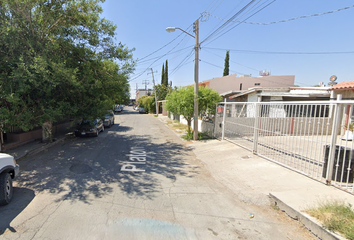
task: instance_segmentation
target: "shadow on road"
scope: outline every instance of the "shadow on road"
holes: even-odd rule
[[[22,187],[31,188],[37,192],[47,191],[58,196],[57,201],[67,200],[76,201],[82,201],[89,204],[93,198],[100,198],[113,193],[113,186],[118,186],[122,193],[132,198],[140,198],[151,199],[155,198],[161,189],[161,178],[166,178],[173,182],[179,176],[194,177],[198,171],[198,167],[192,165],[186,164],[186,159],[191,155],[190,150],[182,144],[170,142],[159,144],[152,143],[150,135],[128,135],[125,133],[131,130],[129,127],[119,126],[119,128],[113,128],[95,138],[72,138],[60,145],[50,148],[48,151],[36,156],[26,158],[21,161],[21,175],[17,181]],[[122,172],[121,168],[124,162],[129,162],[129,155],[132,147],[142,147],[146,153],[146,163],[139,166],[145,172]]]
[[[1,235],[8,229],[12,232],[17,232],[15,231],[17,230],[10,226],[10,224],[27,206],[34,198],[35,194],[33,190],[26,188],[22,188],[14,187],[14,197],[10,204],[4,206],[0,206],[0,235]]]

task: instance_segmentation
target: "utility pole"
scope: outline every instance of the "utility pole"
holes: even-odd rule
[[[195,34],[195,60],[194,79],[194,129],[193,127],[194,131],[193,138],[194,140],[198,140],[198,99],[199,71],[199,45],[200,47],[199,40],[199,20],[197,19],[194,23],[193,25]]]
[[[194,38],[195,38],[195,58],[194,63],[195,61],[194,76],[194,124],[193,128],[194,132],[193,137],[194,140],[198,140],[198,90],[199,82],[198,84],[199,78],[199,49],[200,45],[199,40],[199,20],[197,19],[193,24],[193,32],[195,33],[194,37],[193,35],[178,27],[167,27],[166,30],[168,32],[173,32],[177,29],[178,29],[190,36]]]
[[[151,71],[153,82],[153,86],[155,95],[155,99],[156,113],[158,116],[158,106],[156,92],[155,84],[153,72],[153,70],[151,67]]]

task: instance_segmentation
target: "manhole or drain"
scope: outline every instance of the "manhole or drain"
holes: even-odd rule
[[[243,156],[240,158],[245,159],[249,159],[251,157],[249,156]]]
[[[75,173],[80,174],[91,172],[93,169],[89,166],[85,164],[74,164],[70,167],[70,171]]]

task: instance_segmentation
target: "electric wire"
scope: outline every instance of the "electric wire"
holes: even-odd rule
[[[179,35],[175,38],[163,46],[149,54],[142,58],[137,60],[137,62],[139,62],[148,57],[152,55],[161,50],[173,42],[178,38],[179,38],[181,34]]]
[[[150,64],[145,70],[145,71],[142,72],[137,75],[139,76],[136,76],[128,80],[128,81],[132,81],[143,75],[145,72],[149,71],[149,70],[153,64],[162,58],[167,55],[171,52],[177,47],[181,44],[181,42],[185,39],[187,35],[183,37],[180,42],[179,41],[177,45],[176,45],[170,50],[166,53],[162,55]],[[181,36],[182,32],[181,34],[178,36]]]
[[[288,19],[270,22],[266,23],[256,22],[248,22],[242,21],[242,23],[246,24],[257,25],[269,25],[274,24],[287,22],[296,20],[308,18],[312,17],[316,17],[328,14],[330,14],[345,10],[347,10],[354,7],[354,5],[353,5],[346,7],[330,11],[326,12],[318,13],[309,15],[305,15],[292,18]],[[206,18],[207,17],[211,16],[215,18],[223,21],[227,21],[227,19],[224,19],[216,16],[211,13],[206,12],[202,14],[204,14]],[[240,23],[241,21],[234,21],[235,23],[238,22]]]
[[[203,49],[219,50],[226,51],[224,50],[228,50],[231,52],[245,53],[256,54],[271,54],[290,55],[323,55],[342,54],[353,54],[354,52],[354,51],[347,51],[329,52],[284,52],[268,51],[264,51],[248,50],[244,50],[226,49],[216,48],[204,47]]]
[[[209,39],[220,31],[225,27],[231,22],[239,15],[244,11],[257,0],[251,0],[249,3],[236,13],[223,24],[219,27],[213,32],[210,34],[202,41],[199,43],[201,44]]]
[[[167,55],[178,53],[183,51],[187,49],[189,49],[193,46],[189,46],[175,51],[173,52],[171,52],[168,54]],[[145,60],[141,62],[138,63],[141,64],[152,61],[153,60],[157,59],[161,57],[161,55],[159,56]]]
[[[183,63],[189,59],[192,55],[194,51],[194,49],[192,49],[186,57],[173,69],[172,68],[171,75],[175,73],[176,71],[180,69],[180,67],[184,65]]]
[[[208,44],[212,43],[213,42],[224,35],[232,30],[236,27],[238,26],[248,19],[252,17],[269,6],[277,0],[274,0],[272,1],[260,9],[255,12],[245,19],[234,26],[226,31],[223,31],[225,32],[221,34],[221,33],[210,42]],[[207,41],[207,40],[206,38],[203,42]]]
[[[246,68],[250,69],[254,71],[258,71],[257,72],[260,70],[244,65],[239,63],[231,60],[228,60],[231,62]],[[220,58],[225,58],[212,52],[207,50],[209,48],[203,48],[204,51],[212,54],[219,57]],[[226,51],[228,51],[227,49]]]
[[[206,61],[202,60],[200,60],[200,61],[215,67],[222,69],[224,69],[224,67],[216,65]],[[239,74],[244,75],[246,74],[233,70],[229,69],[229,71]]]

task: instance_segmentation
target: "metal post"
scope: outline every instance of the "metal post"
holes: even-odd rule
[[[335,106],[334,115],[334,119],[332,125],[332,132],[329,152],[327,166],[326,181],[327,185],[330,185],[332,180],[333,171],[335,156],[336,147],[336,143],[338,132],[338,127],[340,123],[340,113],[341,113],[340,109],[341,105],[340,105],[339,101],[342,100],[342,95],[338,94],[337,98],[337,102]]]
[[[226,112],[226,106],[227,108],[226,102],[226,98],[224,98],[224,105],[223,114],[222,129],[222,140],[224,140],[225,126]]]
[[[155,94],[155,99],[156,111],[157,116],[158,114],[158,106],[156,92],[155,84],[153,72],[153,69],[151,68],[152,77],[153,81],[153,85]]]
[[[195,60],[194,79],[194,126],[193,130],[194,130],[193,138],[194,140],[198,140],[198,93],[199,69],[199,20],[197,19],[194,24],[195,24]]]
[[[258,141],[259,129],[260,110],[261,108],[261,96],[258,96],[258,101],[259,102],[255,103],[255,115],[254,130],[254,134],[253,149],[253,153],[256,154],[257,154]]]

